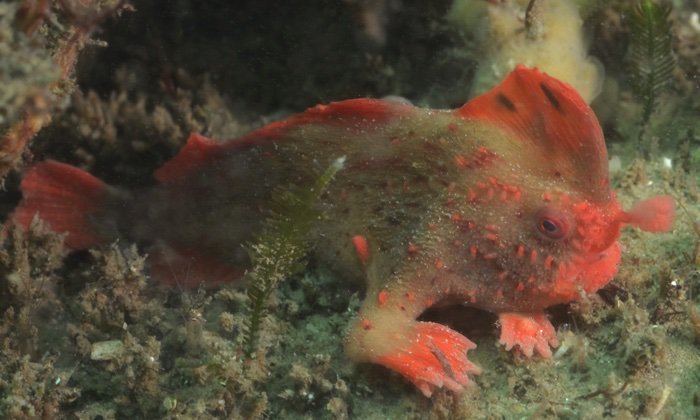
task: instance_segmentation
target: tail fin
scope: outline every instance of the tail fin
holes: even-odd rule
[[[96,217],[105,210],[109,193],[109,186],[92,175],[73,166],[49,160],[35,165],[28,170],[21,183],[23,198],[11,217],[14,222],[27,230],[34,216],[38,215],[54,232],[66,234],[65,245],[74,249],[85,249],[105,242],[111,239],[101,234],[95,221]]]

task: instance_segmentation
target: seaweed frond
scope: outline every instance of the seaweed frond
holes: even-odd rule
[[[314,223],[320,215],[315,205],[337,172],[343,167],[345,158],[341,157],[333,162],[316,180],[312,187],[306,189],[293,186],[285,188],[278,188],[273,194],[273,210],[262,231],[254,243],[246,245],[253,266],[247,274],[248,315],[244,325],[244,335],[243,344],[246,357],[250,358],[256,348],[262,321],[267,314],[267,304],[271,295],[277,288],[279,283],[304,268],[304,259],[310,247],[308,234]]]
[[[671,24],[668,18],[671,11],[670,5],[659,5],[650,0],[640,0],[635,6],[629,16],[630,34],[631,38],[630,47],[630,79],[634,92],[642,101],[643,109],[639,141],[643,138],[646,127],[657,105],[660,94],[670,86],[672,81],[672,74],[675,64],[672,48]]]

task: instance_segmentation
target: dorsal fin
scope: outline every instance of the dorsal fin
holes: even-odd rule
[[[455,112],[463,118],[486,121],[493,123],[512,132],[517,138],[538,148],[538,152],[547,158],[564,175],[580,177],[581,181],[588,184],[595,199],[606,202],[609,198],[607,171],[607,153],[601,128],[594,113],[574,88],[536,69],[529,69],[519,64],[499,85],[490,91],[470,101]]]
[[[335,102],[325,105],[318,105],[280,121],[275,121],[239,138],[219,142],[196,133],[191,134],[186,144],[174,158],[167,162],[155,172],[155,178],[161,183],[173,183],[187,178],[197,173],[216,159],[229,152],[245,149],[263,142],[284,140],[287,133],[290,129],[304,125],[313,124],[341,125],[350,128],[361,128],[365,124],[376,124],[413,109],[413,105],[382,100],[361,98]]]
[[[226,145],[196,133],[191,133],[185,145],[174,158],[167,162],[155,172],[154,177],[161,183],[168,183],[177,181],[199,171],[204,166],[217,156],[223,152]]]

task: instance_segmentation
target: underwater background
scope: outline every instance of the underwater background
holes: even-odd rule
[[[624,206],[659,193],[673,195],[679,206],[673,231],[659,236],[630,229],[622,232],[623,259],[617,276],[610,284],[581,302],[557,306],[548,311],[561,343],[551,360],[519,357],[498,345],[496,318],[485,312],[457,306],[430,311],[422,316],[467,334],[478,346],[469,357],[484,370],[462,396],[441,390],[428,400],[403,378],[379,366],[352,364],[343,353],[342,336],[363,298],[363,286],[347,282],[311,257],[304,271],[282,281],[268,299],[252,355],[246,351],[250,298],[243,286],[188,290],[160,288],[150,280],[144,244],[120,242],[86,251],[68,251],[59,236],[37,222],[26,235],[7,223],[0,248],[0,418],[183,418],[377,419],[528,418],[700,418],[700,18],[700,1],[536,1],[541,20],[527,19],[528,1],[366,0],[222,1],[21,0],[0,2],[0,172],[5,176],[0,211],[4,221],[20,200],[19,181],[30,163],[52,158],[84,169],[111,184],[133,189],[154,184],[152,173],[175,155],[192,131],[227,140],[320,103],[359,97],[402,97],[418,106],[454,109],[497,83],[517,62],[538,67],[573,84],[592,105],[606,134],[612,186]]]

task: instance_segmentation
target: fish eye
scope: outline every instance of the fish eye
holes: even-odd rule
[[[547,238],[556,240],[564,238],[568,232],[568,224],[564,215],[554,209],[548,208],[544,208],[537,212],[536,221],[538,231]]]

